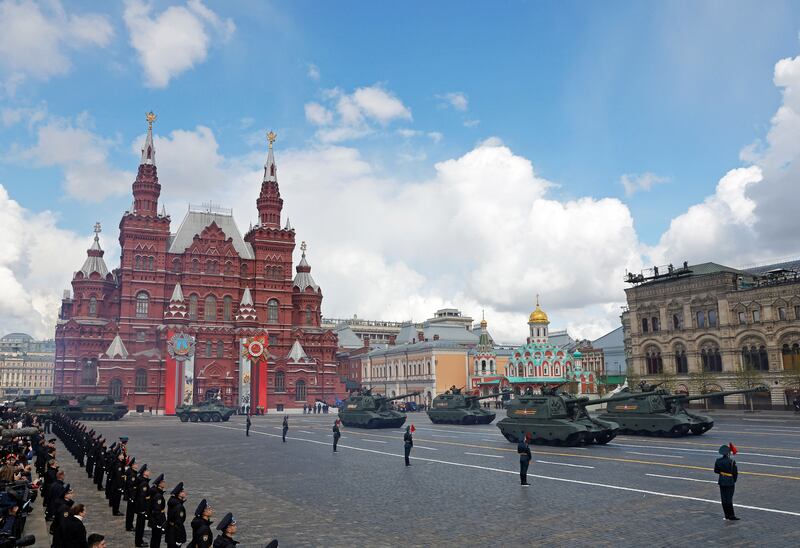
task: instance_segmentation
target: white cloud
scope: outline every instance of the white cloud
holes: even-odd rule
[[[34,213],[27,210],[9,196],[7,189],[0,183],[0,212],[6,233],[0,243],[0,292],[4,296],[0,301],[0,333],[25,331],[38,338],[52,338],[61,298],[60,288],[67,288],[73,271],[80,267],[90,244],[88,237],[80,237],[57,226],[55,216],[49,211]]]
[[[654,185],[666,183],[669,179],[665,177],[659,176],[650,172],[646,172],[639,174],[623,174],[620,180],[620,182],[624,188],[625,194],[627,196],[631,196],[640,191],[650,191]]]
[[[480,120],[472,119],[468,120],[465,120],[463,123],[464,127],[466,127],[470,128],[478,126],[480,124]]]
[[[462,92],[450,92],[440,95],[436,97],[444,102],[440,105],[447,107],[448,106],[462,112],[468,110],[468,100],[466,95]]]
[[[39,166],[55,166],[61,168],[64,176],[63,185],[67,194],[74,198],[87,201],[99,202],[110,196],[123,194],[130,188],[135,176],[133,172],[117,170],[109,164],[108,155],[114,143],[92,132],[87,125],[86,116],[82,115],[75,121],[52,119],[36,128],[37,141],[35,145],[18,153],[17,161],[32,160]]]
[[[155,16],[151,15],[152,5],[141,0],[127,0],[124,15],[124,20],[128,30],[132,47],[136,50],[147,77],[147,85],[151,87],[166,87],[171,79],[205,61],[213,37],[226,42],[235,31],[235,23],[230,19],[223,19],[203,4],[201,0],[189,0],[186,6],[172,6]]]
[[[312,63],[308,65],[307,75],[311,80],[315,81],[319,81],[321,77],[320,69],[314,64]]]
[[[437,143],[441,141],[444,135],[440,132],[433,131],[435,132],[428,132],[427,135],[434,143]]]
[[[0,3],[0,58],[0,66],[5,74],[2,79],[6,94],[13,94],[17,86],[27,78],[46,80],[50,77],[67,73],[71,69],[70,50],[108,46],[113,36],[113,27],[106,16],[93,13],[81,14],[67,13],[58,0],[39,4],[31,0],[5,0]]]
[[[332,143],[359,138],[373,133],[376,129],[375,123],[380,127],[384,127],[396,120],[412,120],[411,111],[391,92],[377,84],[372,86],[358,88],[351,94],[347,94],[337,88],[324,90],[322,94],[329,107],[324,106],[316,102],[306,103],[305,108],[306,119],[315,125],[321,126],[317,133],[317,137],[321,142]]]

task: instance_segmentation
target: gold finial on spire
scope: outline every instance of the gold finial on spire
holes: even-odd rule
[[[150,111],[150,112],[146,113],[146,120],[148,123],[148,129],[152,131],[152,126],[153,122],[158,118],[154,112]]]
[[[536,297],[536,306],[538,307],[540,306],[539,301],[539,295],[537,292]]]
[[[274,131],[269,131],[267,134],[268,145],[269,149],[273,149],[273,144],[277,139],[277,135]]]
[[[302,255],[305,256],[305,252],[307,248],[307,245],[305,241],[302,241],[301,244]]]
[[[99,235],[102,229],[101,230],[101,225],[99,221],[97,222],[96,222],[93,228],[96,235]]]

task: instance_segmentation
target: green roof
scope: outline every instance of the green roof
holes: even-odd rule
[[[601,384],[624,384],[626,376],[624,375],[608,375],[604,377],[602,375],[599,379]]]
[[[495,380],[480,382],[477,384],[482,385],[491,385],[500,384],[500,379],[495,379]]]
[[[519,377],[509,376],[507,378],[509,382],[513,384],[520,383],[555,383],[570,382],[569,379],[564,378],[560,377]]]

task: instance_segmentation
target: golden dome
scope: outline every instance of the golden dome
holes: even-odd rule
[[[488,322],[484,319],[480,322],[480,326],[483,328],[486,328],[488,324]]]
[[[529,319],[529,323],[548,323],[549,325],[549,320],[547,315],[540,307],[537,302],[536,309],[531,313]]]

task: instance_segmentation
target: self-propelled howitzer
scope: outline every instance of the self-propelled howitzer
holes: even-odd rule
[[[464,425],[481,424],[489,424],[495,419],[496,414],[480,406],[479,401],[484,399],[501,397],[501,393],[482,396],[468,395],[448,392],[435,396],[430,409],[426,412],[431,421],[436,424],[460,424]]]
[[[574,446],[591,443],[606,444],[617,435],[619,425],[615,422],[591,418],[585,407],[625,399],[619,396],[593,400],[585,396],[577,397],[568,394],[558,393],[556,389],[550,389],[542,394],[527,394],[518,396],[506,405],[508,416],[496,425],[509,442],[517,443],[527,437],[534,443]]]
[[[609,401],[606,412],[598,417],[602,420],[610,420],[620,424],[620,433],[639,435],[653,435],[679,437],[690,434],[700,435],[712,428],[714,424],[713,418],[688,411],[685,406],[687,402],[717,397],[767,391],[766,386],[742,390],[723,391],[699,395],[670,394],[664,390],[645,392],[622,392],[613,400],[625,395],[629,396],[623,401]]]
[[[389,403],[393,401],[421,394],[418,391],[389,398],[379,394],[372,394],[370,390],[366,390],[352,395],[345,402],[339,412],[339,418],[345,427],[370,428],[397,428],[403,425],[406,419],[405,414],[390,408]]]

